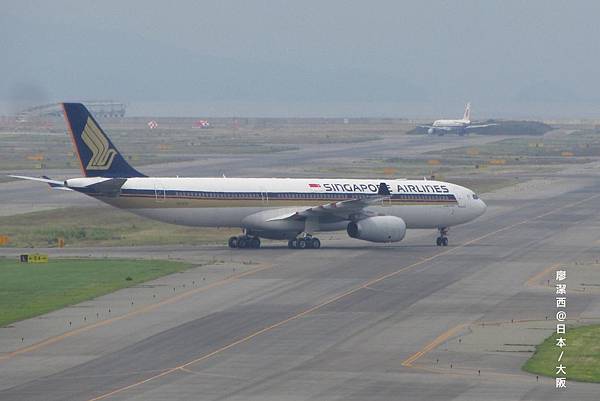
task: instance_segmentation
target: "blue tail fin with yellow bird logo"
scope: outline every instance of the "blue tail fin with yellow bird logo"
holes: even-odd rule
[[[86,107],[80,103],[63,103],[64,114],[75,149],[78,156],[83,173],[87,177],[106,177],[117,178],[143,177],[145,176],[130,165],[115,147]]]

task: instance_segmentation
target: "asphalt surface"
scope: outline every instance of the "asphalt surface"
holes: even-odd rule
[[[176,257],[193,261],[217,260],[214,265],[163,278],[144,287],[122,291],[36,319],[21,322],[0,331],[0,400],[355,400],[598,400],[598,384],[568,382],[568,390],[556,391],[552,379],[536,377],[519,370],[532,352],[507,352],[500,348],[517,341],[523,320],[540,326],[530,330],[539,342],[552,331],[546,320],[556,312],[554,290],[543,286],[558,265],[597,259],[600,236],[600,179],[592,172],[572,181],[567,189],[541,185],[504,191],[488,200],[488,212],[475,222],[451,229],[449,248],[434,247],[435,232],[415,232],[397,245],[379,245],[322,235],[324,247],[316,251],[289,250],[282,244],[258,250],[230,250],[224,247],[179,247],[52,250],[65,255]],[[574,323],[600,322],[600,293],[592,291],[568,293],[568,316]],[[470,328],[500,323],[504,325],[481,336],[490,343],[481,350],[462,348],[461,338],[469,339]],[[114,316],[68,328],[64,321],[105,309],[115,302]],[[134,298],[143,304],[126,311],[123,302]],[[190,287],[191,279],[197,283],[210,273],[204,287]],[[0,254],[16,256],[21,250],[3,249]],[[233,275],[224,275],[234,264],[242,268]],[[600,283],[600,269],[590,279],[590,284]],[[151,297],[152,291],[162,291],[156,301]]]

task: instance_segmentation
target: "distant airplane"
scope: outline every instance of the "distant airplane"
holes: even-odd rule
[[[463,135],[475,129],[498,125],[496,124],[481,124],[475,125],[471,124],[470,116],[471,110],[471,105],[469,101],[466,105],[463,117],[462,119],[440,120],[436,120],[431,126],[419,126],[419,127],[428,129],[427,132],[430,136],[435,134],[442,136],[447,133],[455,133],[459,135]]]
[[[213,227],[240,227],[244,233],[230,238],[227,245],[232,248],[260,248],[260,238],[288,240],[288,247],[297,249],[320,248],[321,242],[313,236],[314,232],[345,230],[350,237],[373,242],[397,242],[403,240],[407,228],[423,228],[436,229],[440,232],[435,242],[439,246],[448,246],[447,232],[449,227],[471,221],[486,212],[486,205],[472,190],[455,184],[430,180],[400,180],[292,178],[220,178],[148,177],[133,168],[119,152],[84,105],[77,103],[63,103],[65,117],[81,166],[83,177],[59,181],[45,177],[41,178],[20,176],[13,177],[47,183],[54,189],[79,192],[114,206],[145,217],[172,224]]]
[[[202,120],[198,120],[194,123],[194,127],[204,129],[212,127],[208,120],[206,120],[200,119]]]

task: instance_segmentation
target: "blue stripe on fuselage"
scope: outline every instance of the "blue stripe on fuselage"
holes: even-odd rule
[[[121,189],[120,195],[126,197],[155,197],[158,193],[158,196],[168,198],[193,199],[219,199],[252,200],[261,199],[265,197],[271,200],[308,200],[339,201],[343,200],[367,198],[375,196],[377,194],[370,194],[347,192],[341,192],[335,193],[331,192],[323,193],[309,192],[252,192],[194,191],[151,189]],[[390,196],[391,200],[405,201],[410,202],[434,202],[455,203],[457,198],[452,194],[428,194],[412,193],[406,194],[393,194]],[[78,191],[89,195],[98,196],[104,195],[92,189],[83,188],[79,188]]]

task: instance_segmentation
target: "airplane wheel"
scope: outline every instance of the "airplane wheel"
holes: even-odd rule
[[[248,244],[248,242],[245,238],[241,237],[239,238],[238,239],[238,243],[237,241],[238,248],[246,248]]]
[[[442,239],[441,237],[437,237],[436,242],[437,246],[441,246],[442,244]]]
[[[250,247],[256,249],[260,248],[261,242],[259,238],[258,237],[254,237],[250,239],[249,243]]]
[[[445,237],[443,238],[442,239],[442,245],[444,246],[448,246],[448,239],[449,238]]]
[[[319,249],[321,245],[321,243],[319,239],[317,238],[313,238],[312,241],[312,248],[315,249]]]
[[[230,237],[228,241],[228,244],[230,248],[237,248],[238,244],[238,240],[237,237]]]
[[[301,238],[296,241],[297,247],[299,249],[306,249],[307,247],[307,242],[303,239]]]
[[[288,243],[288,248],[293,249],[297,248],[296,247],[296,240],[289,240]]]

